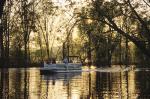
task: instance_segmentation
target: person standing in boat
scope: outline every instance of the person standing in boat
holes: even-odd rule
[[[63,63],[68,64],[68,59],[65,57],[63,61]]]
[[[65,66],[68,71],[68,59],[65,57],[63,61],[63,63],[67,64]]]

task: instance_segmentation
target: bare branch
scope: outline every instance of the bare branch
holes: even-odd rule
[[[145,0],[143,0],[146,3],[146,5],[150,7],[150,4],[148,4],[148,2],[145,1]],[[150,2],[150,1],[149,2]]]

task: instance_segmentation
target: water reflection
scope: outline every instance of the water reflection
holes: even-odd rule
[[[96,90],[99,92],[98,96],[101,97],[103,97],[105,99],[135,99],[138,97],[134,96],[133,97],[133,94],[131,94],[133,92],[134,94],[134,91],[131,90],[135,90],[134,81],[136,81],[132,78],[135,76],[130,76],[130,72],[118,72],[114,73],[114,72],[112,73],[98,73],[97,76],[98,80],[97,78],[97,84],[96,84],[98,89]],[[129,96],[130,93],[131,95],[130,95],[132,97],[129,97]],[[134,75],[134,74],[135,73],[131,74]],[[131,79],[131,80],[129,79],[130,77]]]
[[[150,91],[150,72],[137,71],[131,70],[133,71],[123,72],[93,72],[71,73],[60,73],[53,75],[41,75],[39,70],[38,68],[24,69],[18,69],[12,68],[10,69],[1,69],[0,72],[0,99],[138,99],[136,98],[145,99],[149,99],[150,94],[149,89]]]
[[[57,73],[59,74],[51,75],[42,75],[43,81],[44,83],[42,85],[44,84],[45,87],[43,89],[43,93],[47,93],[45,94],[48,99],[65,99],[69,98],[70,99],[73,95],[73,97],[79,97],[79,95],[73,92],[77,92],[76,91],[78,92],[78,90],[77,90],[79,85],[78,81],[82,78],[79,77],[81,77],[81,73]],[[74,98],[76,99],[78,98]]]

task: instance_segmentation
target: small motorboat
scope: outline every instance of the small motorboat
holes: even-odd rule
[[[43,66],[40,70],[41,70],[41,73],[54,73],[58,72],[61,73],[76,72],[81,72],[82,70],[82,63],[78,56],[70,56],[67,58],[66,56],[63,61],[64,62],[57,62],[53,60],[52,62],[48,61],[46,62],[45,60],[43,64],[44,64],[44,68]]]
[[[81,72],[82,68],[82,63],[62,63],[48,64],[45,62],[44,63],[44,67],[43,67],[39,70],[41,70],[41,73],[50,73],[63,72],[61,73],[65,72],[63,73],[72,72]]]

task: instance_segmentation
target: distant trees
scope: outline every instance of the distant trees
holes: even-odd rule
[[[5,61],[7,61],[4,63],[9,63],[9,58],[10,60],[10,65],[14,65],[18,66],[22,65],[27,66],[31,61],[33,62],[37,62],[41,61],[45,59],[55,58],[59,56],[60,57],[62,46],[63,42],[65,42],[68,35],[71,34],[72,30],[73,29],[71,25],[74,25],[75,19],[74,21],[74,16],[67,12],[66,10],[71,11],[69,12],[73,13],[73,8],[72,10],[68,9],[65,8],[68,7],[72,8],[73,4],[62,5],[58,2],[54,2],[50,0],[21,0],[17,1],[9,0],[5,3],[6,2],[1,2],[0,11],[1,9],[0,15],[1,13],[0,38],[0,53],[1,63]]]
[[[28,61],[30,61],[29,57],[30,59],[29,52],[30,52],[29,49],[29,43],[30,35],[31,31],[34,31],[35,27],[35,21],[36,21],[35,17],[36,19],[35,14],[35,2],[33,1],[29,2],[28,0],[22,0],[21,3],[21,13],[20,11],[21,15],[21,22],[22,20],[21,24],[23,35],[24,50],[24,64],[27,66],[28,63],[31,63]]]
[[[1,66],[8,65],[9,65],[9,57],[11,57],[11,63],[13,63],[15,65],[23,64],[27,65],[29,62],[30,61],[29,57],[29,44],[30,34],[35,28],[35,10],[34,8],[36,3],[33,1],[29,2],[28,0],[14,1],[8,0],[4,3],[2,2],[0,7],[2,7],[1,10],[1,23],[0,27],[1,31],[0,40],[0,53],[1,57],[0,57],[2,62]],[[23,48],[24,46],[24,50]]]
[[[51,2],[53,1],[45,0],[40,3],[42,4],[41,8],[38,8],[42,11],[39,13],[37,13],[36,19],[37,17],[37,22],[36,29],[38,33],[38,35],[42,35],[37,38],[41,40],[40,42],[41,42],[43,44],[45,45],[46,52],[48,54],[46,55],[47,59],[53,58],[51,56],[52,52],[50,52],[50,47],[51,41],[52,43],[55,37],[55,35],[52,35],[54,22],[55,18],[57,15],[56,16],[57,8],[58,7],[54,7],[53,3]],[[41,45],[40,46],[43,48],[43,45]],[[43,43],[42,42],[42,38],[43,38]],[[52,41],[49,40],[51,39]]]

